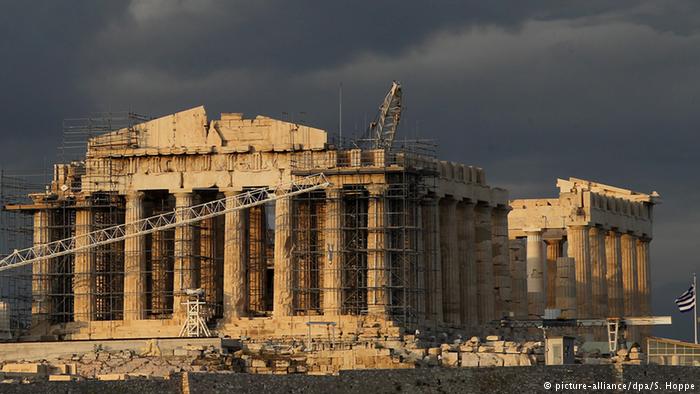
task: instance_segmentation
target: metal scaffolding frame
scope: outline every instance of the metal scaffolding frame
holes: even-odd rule
[[[423,224],[421,217],[421,204],[433,194],[436,186],[436,172],[429,166],[413,166],[406,157],[421,157],[421,163],[434,163],[435,147],[427,141],[403,141],[394,145],[392,150],[383,150],[384,166],[377,168],[370,165],[372,158],[365,150],[360,153],[359,164],[368,173],[382,173],[386,188],[379,200],[373,203],[366,184],[344,184],[338,196],[331,196],[322,190],[303,194],[294,198],[293,205],[292,231],[293,247],[292,276],[293,310],[295,315],[323,315],[323,300],[325,292],[340,291],[341,297],[340,315],[365,315],[369,313],[368,294],[375,291],[386,292],[387,305],[381,305],[390,318],[409,327],[414,327],[418,321],[418,314],[424,312],[426,266],[424,261]],[[339,168],[327,172],[329,179],[342,176],[343,167],[357,167],[359,161],[353,158],[353,151],[337,151]],[[307,152],[300,152],[294,157],[293,166],[299,174],[316,166]],[[329,269],[340,269],[340,288],[334,289],[324,282],[323,272]],[[342,240],[340,250],[330,250],[324,238],[324,231],[338,231]],[[384,272],[376,272],[367,264],[370,254],[380,254],[386,267]],[[326,224],[326,210],[331,203],[340,205],[340,212],[336,223]],[[373,250],[368,244],[370,231],[380,231],[384,244]],[[386,287],[372,288],[370,279],[372,275],[388,278]],[[332,268],[326,263],[331,256],[338,256],[339,264]],[[370,203],[382,204],[383,209],[370,210]],[[370,229],[370,223],[381,223],[379,228]],[[383,218],[369,218],[372,211]]]

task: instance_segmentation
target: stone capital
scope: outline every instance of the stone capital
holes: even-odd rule
[[[627,240],[636,240],[637,238],[634,234],[628,233],[623,233],[622,235],[621,233],[621,238]]]
[[[596,226],[591,226],[589,229],[589,233],[592,235],[598,235],[599,233],[603,233],[606,231],[600,227]]]
[[[193,191],[190,189],[177,189],[176,190],[172,190],[168,191],[176,198],[183,198],[188,197],[193,195]]]
[[[137,190],[131,190],[125,194],[126,199],[132,201],[142,201],[145,196],[145,192]]]
[[[369,184],[365,186],[365,187],[371,197],[380,197],[384,195],[388,188],[386,184]]]

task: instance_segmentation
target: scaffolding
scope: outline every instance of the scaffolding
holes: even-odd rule
[[[410,329],[425,318],[428,281],[436,275],[427,260],[434,259],[440,245],[424,230],[437,227],[426,222],[434,218],[422,215],[423,206],[433,200],[437,181],[435,146],[429,141],[395,141],[391,148],[338,150],[331,146],[325,152],[291,152],[292,179],[322,171],[341,186],[339,191],[317,190],[296,194],[291,200],[291,309],[294,316],[314,316],[327,314],[328,293],[338,294],[339,304],[334,315],[364,316],[377,311]],[[224,314],[224,215],[145,233],[137,239],[124,239],[38,261],[24,267],[25,282],[24,302],[10,308],[18,316],[16,326],[26,328],[42,320],[49,324],[136,319],[167,319],[187,315],[187,289],[202,289],[203,295],[198,304],[205,323],[211,325]],[[151,190],[124,195],[121,157],[110,156],[109,149],[132,148],[139,137],[133,125],[148,118],[124,112],[65,121],[61,163],[54,167],[53,180],[44,192],[37,190],[34,208],[24,211],[34,213],[34,233],[30,215],[21,216],[27,223],[17,227],[26,238],[7,239],[6,245],[45,244],[87,233],[108,229],[139,219],[175,212],[192,215],[181,208],[223,199],[218,188],[195,189],[186,196],[175,195],[169,190]],[[245,314],[250,317],[270,317],[274,302],[275,203],[253,205],[241,212],[245,285]],[[337,234],[338,246],[329,249],[329,233]],[[333,270],[340,280],[331,283],[327,276]],[[131,278],[135,266],[142,267],[139,278]],[[73,152],[86,149],[88,155],[80,157]],[[332,168],[324,160],[332,155],[334,159]],[[381,191],[370,190],[372,185],[381,186]],[[21,189],[23,196],[33,189]]]
[[[10,312],[2,316],[9,319],[9,325],[13,338],[30,328],[32,311],[32,267],[23,267],[18,269],[0,273],[0,300],[5,303]],[[45,183],[46,174],[8,174],[3,168],[0,172],[0,207],[19,204],[31,204],[28,194],[42,190]],[[24,245],[31,244],[33,237],[33,218],[29,215],[16,212],[7,211],[3,209],[0,213],[0,258],[3,258],[11,253],[17,245]]]
[[[373,308],[383,311],[389,318],[409,328],[416,326],[424,310],[427,269],[424,254],[437,252],[425,250],[424,227],[421,211],[423,204],[432,199],[436,188],[435,147],[430,141],[398,141],[391,149],[369,150],[352,149],[335,151],[336,159],[333,166],[325,171],[331,181],[337,180],[342,187],[339,193],[332,194],[328,191],[316,191],[298,196],[293,200],[292,237],[292,255],[293,313],[298,316],[311,316],[324,314],[324,295],[340,292],[340,315],[369,315]],[[327,163],[306,150],[293,155],[293,172],[299,176],[322,167]],[[381,190],[378,195],[370,193],[372,185],[359,182],[346,184],[346,174],[382,174]],[[324,283],[327,272],[340,269],[340,284]],[[337,250],[332,250],[326,236],[338,232],[341,241]],[[328,215],[330,207],[339,207],[338,218]]]

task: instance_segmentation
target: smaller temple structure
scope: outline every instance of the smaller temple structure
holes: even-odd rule
[[[650,269],[649,246],[652,236],[653,206],[661,201],[657,193],[646,194],[577,178],[558,179],[559,196],[555,198],[512,200],[508,219],[512,265],[526,264],[527,314],[532,317],[545,315],[545,309],[558,309],[564,318],[595,318],[645,316],[650,315]],[[631,330],[632,337],[638,334]]]

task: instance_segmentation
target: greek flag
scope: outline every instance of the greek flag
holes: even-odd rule
[[[693,284],[689,289],[676,299],[675,302],[679,308],[680,312],[687,312],[694,309],[696,300],[695,295],[695,290]]]

